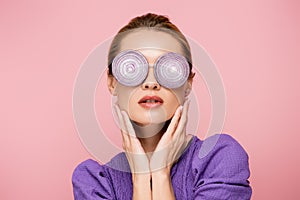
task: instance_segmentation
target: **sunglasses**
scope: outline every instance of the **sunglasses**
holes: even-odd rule
[[[140,85],[144,82],[148,74],[149,64],[147,60],[143,54],[138,51],[132,50],[125,50],[120,53],[113,59],[112,66],[112,73],[119,83],[123,85],[131,87]],[[187,80],[189,76],[190,70],[190,65],[185,57],[177,53],[171,52],[167,52],[159,57],[155,62],[153,66],[154,68],[154,75],[158,83],[164,87],[171,89],[178,88],[182,86]]]

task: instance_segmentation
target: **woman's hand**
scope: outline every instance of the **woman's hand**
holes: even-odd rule
[[[188,136],[186,136],[186,131],[187,117],[190,100],[186,100],[183,106],[179,106],[176,111],[166,131],[161,138],[156,148],[151,157],[150,162],[150,171],[153,172],[163,169],[168,171],[166,172],[170,172],[172,166],[179,158],[186,147],[188,143]]]
[[[170,170],[172,166],[177,160],[180,156],[186,147],[188,142],[188,138],[185,131],[186,130],[187,116],[189,104],[189,101],[186,101],[183,106],[179,106],[176,111],[165,133],[164,133],[156,147],[156,148],[151,157],[150,162],[139,140],[136,136],[135,131],[129,118],[125,111],[121,111],[117,104],[115,105],[115,109],[118,117],[121,130],[122,137],[123,143],[123,148],[126,154],[131,170],[132,174],[143,173],[148,173],[153,172],[159,169],[167,168]]]
[[[117,104],[116,106],[115,104],[115,109],[119,119],[119,123],[120,125],[123,143],[123,148],[124,150],[130,166],[131,172],[131,173],[135,174],[140,173],[150,173],[149,162],[148,158],[139,140],[136,136],[135,131],[129,118],[126,112],[125,111],[121,111]]]
[[[152,176],[152,199],[155,200],[163,199],[170,200],[175,200],[175,195],[173,189],[171,178],[171,168],[178,159],[182,154],[188,143],[190,137],[186,135],[186,131],[187,117],[189,105],[190,101],[186,101],[183,106],[178,107],[169,125],[167,130],[162,137],[159,142],[151,158],[150,163],[150,168]]]
[[[123,148],[125,152],[127,159],[129,163],[132,176],[133,190],[133,200],[137,199],[143,199],[148,200],[152,199],[151,195],[150,180],[151,178],[149,165],[149,161],[145,152],[141,144],[136,135],[130,120],[126,112],[125,111],[121,111],[117,105],[115,105],[115,109],[119,120],[123,142]]]
[[[123,148],[125,151],[130,167],[132,173],[133,187],[133,199],[175,199],[175,198],[171,181],[170,173],[172,165],[178,160],[188,143],[188,137],[185,132],[187,120],[187,116],[189,104],[189,101],[186,101],[183,106],[178,107],[166,131],[161,138],[154,152],[149,160],[139,140],[136,136],[134,129],[128,116],[125,111],[121,111],[117,105],[115,107],[119,120],[123,142]],[[152,193],[150,187],[150,178],[152,178]]]

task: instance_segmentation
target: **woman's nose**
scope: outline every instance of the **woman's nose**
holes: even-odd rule
[[[160,85],[155,81],[156,82],[150,81],[152,82],[148,81],[146,81],[142,84],[142,88],[144,89],[148,89],[159,90],[160,89]]]
[[[156,80],[154,76],[153,69],[154,68],[150,68],[148,74],[147,78],[146,79],[142,85],[142,89],[145,89],[143,90],[148,89],[159,90],[161,86],[160,85]]]

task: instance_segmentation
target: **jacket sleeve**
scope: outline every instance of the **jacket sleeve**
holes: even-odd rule
[[[220,134],[211,137],[204,141],[207,144],[213,145],[210,151],[203,157],[201,156],[200,147],[197,157],[193,162],[194,186],[193,190],[194,192],[194,199],[209,200],[247,200],[251,198],[252,191],[248,179],[250,175],[248,160],[248,155],[238,142],[228,135],[224,134]],[[215,143],[211,141],[218,141]]]
[[[113,190],[105,169],[102,165],[93,160],[90,159],[83,162],[76,167],[72,175],[72,180],[74,199],[77,200],[93,200],[114,199],[113,194]]]

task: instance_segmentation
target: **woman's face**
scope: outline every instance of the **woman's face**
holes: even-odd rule
[[[188,79],[186,83],[180,87],[175,89],[169,89],[162,86],[156,81],[153,71],[153,66],[155,62],[159,57],[167,52],[175,52],[184,55],[179,42],[171,35],[167,33],[153,30],[139,30],[128,34],[122,40],[120,46],[120,52],[124,50],[137,50],[145,56],[150,66],[147,77],[141,85],[134,87],[130,87],[122,85],[113,77],[108,77],[108,86],[112,94],[117,96],[117,102],[121,110],[125,110],[133,121],[140,125],[144,125],[162,123],[170,119],[174,114],[178,106],[182,105],[191,88],[192,80]]]

